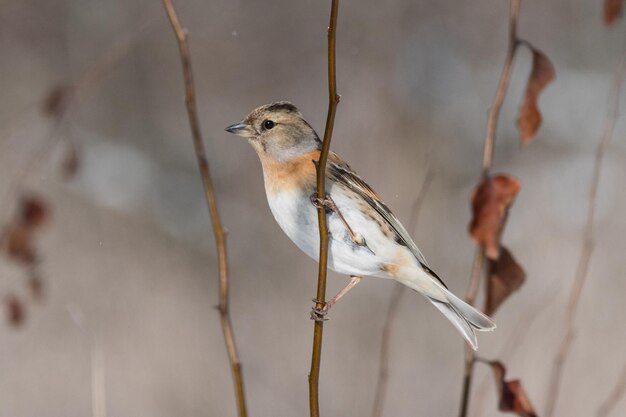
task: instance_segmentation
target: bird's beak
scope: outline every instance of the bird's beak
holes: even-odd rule
[[[226,132],[232,133],[245,138],[249,138],[253,137],[255,133],[253,128],[249,125],[244,122],[238,122],[225,128]]]

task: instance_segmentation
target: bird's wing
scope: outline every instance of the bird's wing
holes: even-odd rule
[[[328,159],[328,174],[330,178],[336,182],[345,186],[359,195],[375,210],[380,214],[396,234],[396,241],[400,244],[406,246],[413,254],[424,268],[430,272],[424,257],[403,226],[390,210],[377,193],[367,184],[336,154],[331,152]]]

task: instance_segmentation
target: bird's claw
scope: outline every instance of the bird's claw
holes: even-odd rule
[[[318,197],[317,193],[310,194],[310,200],[313,205],[317,208],[324,208],[328,214],[336,210],[336,206],[328,194],[323,199]]]
[[[320,303],[319,301],[314,299],[313,302],[316,304],[312,308],[310,317],[312,321],[320,322],[328,321],[328,317],[327,317],[329,309],[329,304],[324,302],[324,303]]]

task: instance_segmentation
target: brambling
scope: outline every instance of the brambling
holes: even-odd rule
[[[473,348],[477,348],[476,331],[490,331],[496,327],[491,319],[450,292],[443,282],[428,265],[424,257],[405,229],[378,195],[335,153],[329,153],[326,174],[326,198],[316,199],[316,171],[314,163],[319,159],[322,143],[317,134],[294,105],[283,101],[262,106],[254,110],[242,121],[228,126],[226,131],[246,138],[258,154],[262,165],[267,198],[272,214],[286,235],[305,253],[317,261],[319,257],[319,233],[316,206],[323,205],[328,212],[329,248],[328,265],[333,271],[353,277],[350,283],[327,303],[323,311],[314,311],[313,318],[321,321],[326,311],[365,276],[393,279],[422,294],[452,322]]]

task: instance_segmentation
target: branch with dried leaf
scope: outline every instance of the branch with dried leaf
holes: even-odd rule
[[[486,136],[485,140],[482,167],[482,173],[483,181],[487,180],[493,161],[497,124],[499,113],[505,98],[512,70],[512,65],[517,46],[517,35],[516,31],[520,5],[519,0],[511,0],[509,23],[509,38],[507,54],[495,95],[488,115]],[[469,286],[465,297],[467,302],[472,305],[475,303],[485,260],[486,251],[479,241],[475,253]],[[466,345],[465,350],[465,361],[462,394],[459,416],[466,417],[468,412],[471,384],[473,376],[474,354],[470,346]],[[495,212],[500,213],[500,217],[504,216],[500,209]],[[499,237],[500,230],[494,234]],[[497,220],[502,223],[502,218]]]
[[[317,196],[325,198],[326,194],[325,183],[327,158],[329,153],[337,106],[340,98],[337,93],[336,80],[336,34],[339,0],[332,0],[328,33],[328,84],[329,102],[322,148],[319,159],[316,164],[317,177],[316,182]],[[319,382],[323,329],[323,320],[315,320],[314,325],[314,330],[311,366],[309,376],[309,401],[311,417],[319,417]],[[326,291],[328,251],[328,231],[325,206],[321,205],[317,208],[320,240],[319,264],[317,289],[315,301],[315,309],[320,310],[324,308]]]
[[[511,412],[516,414],[521,417],[537,417],[537,415],[519,379],[513,380],[508,380],[505,378],[506,374],[506,367],[498,360],[491,361],[480,358],[476,358],[474,362],[483,363],[491,367],[494,374],[496,384],[498,388],[499,398],[499,410],[505,412]]]
[[[204,192],[211,221],[218,253],[219,273],[219,310],[224,339],[230,363],[234,386],[239,417],[247,416],[241,365],[237,351],[229,311],[229,282],[226,240],[226,234],[222,226],[217,204],[216,195],[209,169],[208,161],[206,157],[196,106],[195,93],[190,53],[187,38],[187,33],[180,23],[174,7],[170,0],[163,0],[163,4],[175,35],[177,39],[184,78],[185,94],[185,100],[197,161],[203,184]]]
[[[501,247],[500,241],[508,215],[508,211],[521,187],[520,183],[510,175],[503,174],[495,176],[491,175],[498,119],[507,91],[512,72],[514,58],[520,44],[526,46],[532,51],[532,69],[528,80],[517,123],[522,144],[527,144],[535,137],[542,120],[538,105],[539,94],[551,82],[555,79],[555,70],[549,59],[527,41],[520,39],[517,34],[520,6],[520,0],[510,0],[508,45],[507,53],[493,101],[488,115],[484,145],[481,180],[471,197],[473,217],[469,229],[470,235],[477,245],[465,301],[474,306],[486,264],[489,272],[487,303],[485,309],[492,313],[515,289],[519,288],[524,278],[523,270],[515,261],[509,251]],[[459,417],[467,417],[475,357],[470,346],[466,344],[464,374]]]
[[[42,198],[31,194],[25,194],[20,199],[17,211],[10,222],[0,230],[0,253],[22,269],[24,279],[19,279],[12,283],[2,290],[8,294],[0,294],[3,300],[8,323],[16,328],[25,321],[28,301],[37,302],[41,300],[43,292],[43,281],[40,269],[40,257],[36,246],[36,242],[43,228],[49,220],[50,212],[48,205]],[[29,297],[20,296],[14,287],[19,283],[26,287]]]
[[[626,69],[626,53],[625,51],[616,70],[607,113],[604,132],[597,145],[589,194],[586,219],[582,239],[582,247],[573,282],[570,291],[569,299],[566,311],[566,317],[565,330],[552,368],[548,390],[548,402],[545,416],[550,417],[554,415],[560,391],[560,385],[564,368],[575,334],[576,315],[581,296],[587,277],[594,246],[594,220],[597,203],[597,197],[604,157],[613,137],[615,126],[619,116],[619,105],[621,88]]]
[[[528,332],[537,319],[546,308],[551,305],[558,293],[558,288],[555,288],[550,291],[545,291],[542,299],[534,302],[533,305],[526,306],[525,311],[521,312],[517,321],[512,327],[515,329],[508,338],[506,342],[499,348],[499,353],[495,356],[500,358],[505,357],[510,361],[520,349],[524,346],[524,342],[528,342]],[[484,378],[475,396],[477,399],[473,414],[479,416],[483,414],[485,397],[487,393],[489,379]],[[521,269],[516,272],[524,272]],[[485,308],[490,304],[486,303]],[[487,293],[491,292],[488,288]]]

